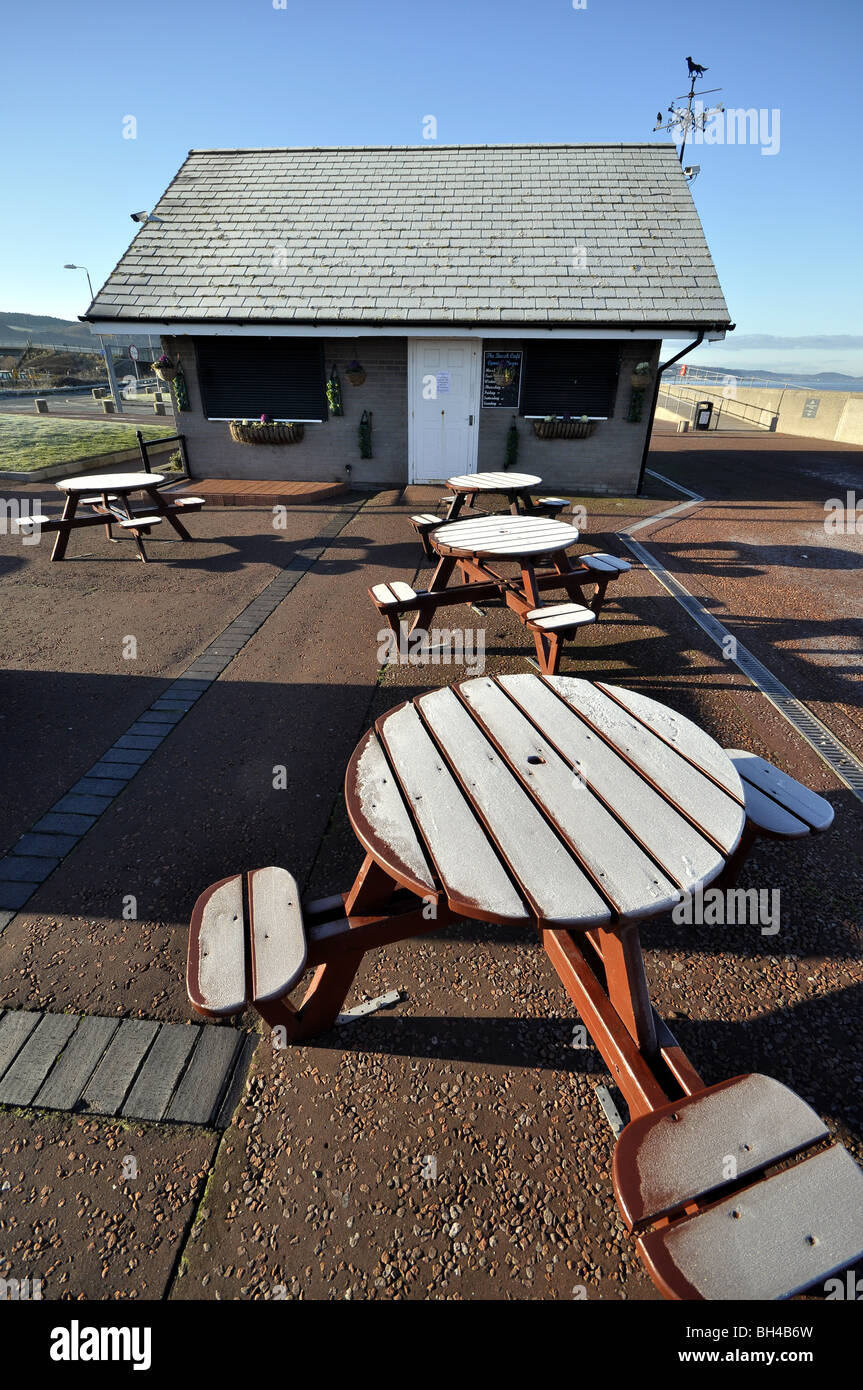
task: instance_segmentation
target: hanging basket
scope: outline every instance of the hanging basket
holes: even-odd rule
[[[153,363],[153,368],[154,374],[160,379],[171,383],[177,375],[178,366],[171,363]]]
[[[650,384],[651,376],[649,373],[644,373],[632,372],[630,378],[630,383],[633,388],[640,389],[646,388]]]
[[[593,434],[597,422],[592,420],[585,421],[579,420],[572,420],[568,421],[560,420],[549,421],[543,420],[533,420],[532,425],[535,436],[541,439],[553,439],[557,438],[574,439],[587,438]]]
[[[361,368],[357,370],[347,370],[345,374],[348,381],[351,385],[357,387],[362,385],[366,379],[366,371]]]
[[[271,445],[288,445],[301,441],[304,436],[304,425],[295,423],[248,424],[240,421],[231,421],[229,427],[231,436],[235,442],[252,445],[266,444]]]

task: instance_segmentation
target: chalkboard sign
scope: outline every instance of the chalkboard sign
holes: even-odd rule
[[[484,351],[484,361],[481,404],[483,408],[501,408],[518,409],[521,385],[522,351]]]

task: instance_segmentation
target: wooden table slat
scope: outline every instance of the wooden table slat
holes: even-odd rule
[[[600,682],[596,685],[626,708],[642,723],[719,784],[735,799],[742,802],[744,795],[740,779],[731,760],[706,732],[684,716],[638,692]]]
[[[463,492],[486,491],[495,491],[514,492],[531,489],[542,485],[542,480],[539,476],[519,473],[495,472],[481,472],[476,474],[460,475],[449,478],[446,485],[450,490]]]
[[[561,840],[451,689],[441,689],[418,698],[417,704],[483,820],[491,836],[541,921],[548,925],[593,927],[610,922],[609,907]]]
[[[549,687],[529,674],[500,676],[499,683],[507,693],[543,731],[548,739],[618,816],[673,881],[690,892],[711,882],[723,870],[724,856],[608,744],[596,735]]]
[[[208,1009],[215,1013],[229,1013],[241,1011],[246,1001],[246,975],[242,876],[237,875],[214,891],[204,911],[198,936],[197,981],[201,996]]]
[[[467,681],[461,688],[464,699],[510,763],[529,784],[531,794],[574,847],[583,863],[598,880],[621,918],[633,919],[654,915],[675,905],[680,900],[680,887],[665,876],[644,852],[626,827],[618,822],[590,790],[589,785],[553,749],[506,694],[490,678]]]
[[[351,764],[346,782],[346,795],[352,805],[352,821],[362,844],[368,849],[383,836],[387,845],[391,866],[397,871],[400,881],[408,881],[418,894],[436,893],[434,877],[418,838],[397,782],[374,731],[370,731],[358,756]]]
[[[379,720],[378,733],[401,785],[452,907],[470,916],[489,915],[493,920],[525,922],[531,915],[498,859],[447,766],[423,726],[415,708],[408,703]]]
[[[251,942],[252,998],[261,1002],[277,999],[288,993],[305,969],[307,946],[299,890],[294,876],[282,867],[270,866],[249,873],[249,931]]]
[[[559,676],[545,678],[550,686],[640,772],[727,854],[735,848],[742,832],[745,817],[742,805],[718,787],[603,691],[585,680]]]

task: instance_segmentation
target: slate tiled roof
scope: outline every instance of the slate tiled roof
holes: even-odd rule
[[[88,311],[87,318],[179,323],[197,321],[347,323],[574,325],[726,325],[730,318],[687,182],[671,145],[635,144],[193,150],[154,210],[163,222],[145,224]]]

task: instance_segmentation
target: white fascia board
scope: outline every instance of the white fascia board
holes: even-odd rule
[[[696,327],[686,328],[669,326],[646,329],[617,328],[605,329],[554,327],[543,329],[527,328],[514,324],[476,328],[412,325],[271,325],[265,321],[240,325],[206,322],[163,323],[140,320],[102,320],[89,323],[91,333],[104,336],[155,335],[166,337],[199,336],[243,337],[373,338],[378,337],[498,339],[531,339],[644,340],[695,341],[700,330]],[[725,330],[711,330],[704,333],[704,342],[721,341],[725,336]]]

